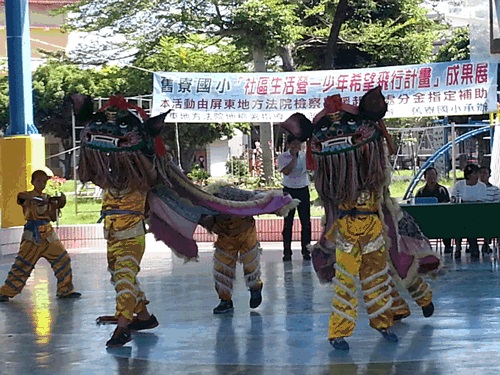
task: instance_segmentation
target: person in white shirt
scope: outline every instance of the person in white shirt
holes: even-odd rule
[[[491,168],[482,166],[479,170],[479,180],[485,184],[487,188],[486,198],[486,202],[492,202],[490,203],[500,202],[500,188],[490,183],[489,179],[491,175]],[[489,245],[491,242],[491,238],[485,238],[481,251],[483,255],[491,253],[491,249]]]
[[[311,260],[310,252],[307,248],[311,240],[310,201],[309,187],[310,183],[309,176],[306,166],[306,158],[305,153],[301,151],[302,142],[292,135],[288,135],[287,140],[287,144],[288,150],[278,156],[278,169],[283,175],[282,183],[284,192],[289,194],[294,198],[299,199],[300,203],[297,209],[301,225],[301,245],[303,260]],[[284,220],[284,227],[282,232],[284,249],[283,252],[283,261],[290,261],[292,256],[292,252],[291,248],[293,223],[295,214],[294,208]]]
[[[452,192],[452,202],[456,202],[460,203],[459,197],[462,202],[482,202],[486,201],[487,193],[487,188],[485,184],[479,180],[479,167],[474,164],[467,164],[464,169],[464,180],[457,181]],[[471,258],[475,259],[479,258],[479,250],[477,242],[477,238],[468,238],[469,248],[471,254]],[[461,238],[456,238],[456,245],[455,258],[460,260],[461,254]]]

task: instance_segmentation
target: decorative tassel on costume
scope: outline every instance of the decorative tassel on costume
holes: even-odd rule
[[[312,153],[310,141],[308,141],[306,145],[306,169],[310,171],[315,170],[315,166],[316,167]]]

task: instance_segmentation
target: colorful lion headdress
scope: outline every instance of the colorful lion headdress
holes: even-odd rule
[[[382,120],[387,110],[387,104],[379,86],[369,91],[361,98],[359,106],[355,106],[343,103],[339,94],[325,98],[324,109],[311,121],[299,112],[293,115],[283,123],[282,127],[303,141],[308,140],[308,168],[316,170],[316,187],[323,200],[342,201],[354,201],[360,191],[379,192],[383,185],[385,178],[386,159],[383,139],[388,135]]]
[[[73,101],[79,104],[75,111],[80,115],[80,119],[88,121],[81,135],[81,146],[78,170],[79,177],[82,182],[90,181],[103,188],[128,189],[146,191],[157,182],[158,177],[165,178],[165,174],[161,173],[163,168],[158,168],[160,159],[169,157],[160,136],[164,125],[165,113],[150,119],[143,109],[127,101],[121,96],[113,96],[96,112],[92,111],[93,105],[90,96],[83,100],[77,98]]]

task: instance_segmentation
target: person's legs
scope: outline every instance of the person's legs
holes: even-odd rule
[[[236,265],[238,250],[237,246],[234,248],[229,248],[227,245],[225,250],[216,242],[215,246],[213,272],[215,284],[215,288],[221,301],[219,305],[213,310],[213,314],[220,314],[229,312],[233,310],[232,296],[233,284],[235,277],[236,269]]]
[[[109,347],[120,347],[131,340],[129,324],[134,320],[134,312],[142,321],[152,317],[147,310],[146,305],[148,302],[137,281],[137,275],[140,269],[140,265],[145,249],[145,235],[141,235],[136,237],[121,240],[113,239],[108,239],[108,268],[111,273],[111,280],[115,287],[116,293],[116,311],[115,315],[118,319],[118,325],[112,337],[105,345]]]
[[[393,324],[393,314],[391,310],[392,301],[391,294],[392,291],[390,285],[391,281],[388,274],[387,257],[385,249],[383,247],[379,250],[370,252],[362,255],[361,263],[359,271],[359,276],[361,283],[364,299],[371,327],[381,332],[387,331]]]
[[[392,290],[391,295],[392,300],[391,311],[393,314],[393,320],[398,321],[403,319],[411,315],[410,309],[406,301],[400,295],[395,284],[394,279],[391,278],[390,286]]]
[[[442,240],[444,247],[444,253],[449,254],[453,253],[452,252],[451,238],[445,238],[447,239],[442,239]]]
[[[301,225],[301,252],[305,260],[310,260],[311,258],[309,250],[307,248],[311,241],[311,232],[310,209],[310,195],[309,188],[307,187],[300,190],[299,196],[297,197],[300,201],[298,208],[298,213]]]
[[[261,255],[261,249],[259,243],[255,241],[254,246],[246,246],[241,248],[240,253],[240,261],[243,265],[243,269],[246,285],[250,292],[251,297],[249,303],[251,308],[256,308],[262,303],[262,293],[263,283],[260,277],[261,275],[260,259]]]
[[[293,224],[295,213],[295,209],[291,209],[289,213],[284,219],[284,225],[282,233],[283,239],[283,260],[286,261],[291,260],[292,255],[292,251],[291,247],[292,243],[292,238]],[[284,188],[283,191],[290,194],[294,198],[294,193],[293,189]]]
[[[76,298],[80,297],[80,293],[75,292],[72,280],[72,276],[71,259],[64,246],[59,239],[56,241],[49,243],[46,249],[42,252],[41,256],[45,258],[50,263],[57,281],[57,297],[62,298],[68,298],[72,297]]]
[[[432,298],[433,294],[430,285],[421,277],[423,276],[418,275],[407,288],[408,291],[413,300],[421,307],[425,318],[433,315],[434,310],[434,306],[432,302]]]
[[[460,259],[461,257],[461,253],[462,249],[461,245],[462,241],[462,238],[456,238],[455,241],[455,253],[454,255],[455,259]]]
[[[336,251],[335,278],[333,279],[334,289],[334,295],[332,303],[332,311],[329,321],[329,329],[328,338],[330,341],[346,337],[351,336],[355,328],[357,317],[357,307],[358,303],[355,280],[358,274],[361,261],[361,257],[359,247],[355,246],[350,254],[338,249]]]
[[[8,298],[12,298],[21,292],[25,285],[35,265],[38,261],[42,252],[46,247],[48,243],[46,242],[42,245],[37,245],[30,241],[22,241],[20,245],[20,249],[10,270],[4,284],[0,289],[0,296],[8,297],[2,299],[8,302]]]
[[[479,249],[478,245],[477,238],[467,238],[469,244],[470,254],[471,254],[471,258],[479,258]]]

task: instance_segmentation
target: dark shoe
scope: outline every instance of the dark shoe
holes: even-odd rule
[[[254,289],[250,289],[250,296],[251,294],[249,305],[251,309],[256,308],[261,304],[262,300],[262,294],[261,292],[263,287],[262,285],[258,288]]]
[[[411,315],[410,314],[408,311],[408,313],[402,314],[395,314],[393,317],[393,321],[401,321],[401,320],[406,318]]]
[[[59,296],[56,298],[63,299],[76,299],[81,297],[81,293],[77,292],[73,292],[71,293],[63,296]]]
[[[0,302],[8,302],[10,298],[10,297],[4,295],[0,295]]]
[[[284,261],[291,261],[292,257],[291,253],[290,255],[286,254],[288,255],[284,255],[282,259]]]
[[[398,342],[398,337],[388,328],[386,329],[377,329],[377,330],[384,338],[385,339],[390,342]]]
[[[215,308],[214,307],[213,313],[216,314],[224,314],[230,312],[232,312],[234,309],[232,300],[221,300],[220,304]]]
[[[444,252],[446,254],[451,254],[453,250],[451,246],[449,247],[445,247]]]
[[[303,253],[303,260],[309,261],[310,259],[311,261],[311,257],[310,253]]]
[[[432,302],[429,303],[429,304],[423,307],[422,308],[423,316],[426,318],[428,318],[432,316],[434,312],[434,306]]]
[[[471,253],[471,259],[473,260],[477,260],[481,257],[480,256],[479,252],[473,252],[475,253]]]
[[[330,340],[330,344],[332,345],[335,350],[348,351],[349,349],[349,345],[342,336],[341,338],[332,339]]]
[[[106,342],[106,347],[110,348],[114,348],[121,347],[127,343],[131,341],[131,333],[129,329],[127,328],[121,327],[117,327],[114,332],[111,338],[111,339]]]
[[[461,252],[457,250],[456,249],[454,256],[455,259],[461,259]]]
[[[136,317],[133,320],[128,326],[129,330],[134,331],[138,331],[142,330],[151,329],[157,327],[159,324],[156,317],[152,314],[151,314],[149,319],[145,320],[141,320]]]

